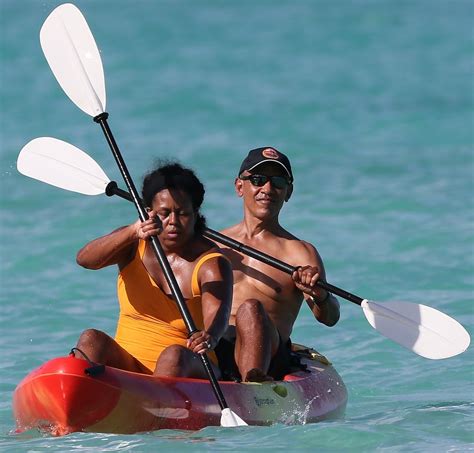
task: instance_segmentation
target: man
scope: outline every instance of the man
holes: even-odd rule
[[[229,329],[217,350],[220,366],[229,374],[233,374],[245,381],[262,381],[282,378],[291,368],[291,332],[303,301],[305,299],[316,319],[327,326],[333,326],[339,320],[339,303],[334,296],[316,285],[318,279],[325,280],[325,272],[322,260],[314,246],[297,238],[282,227],[279,222],[279,215],[284,203],[290,199],[293,189],[293,176],[289,159],[274,148],[265,147],[251,150],[242,163],[234,185],[237,195],[243,199],[244,216],[241,222],[223,231],[225,235],[299,268],[291,276],[238,252],[227,248],[223,251],[231,261],[234,275],[234,289]],[[233,355],[235,364],[227,360]]]

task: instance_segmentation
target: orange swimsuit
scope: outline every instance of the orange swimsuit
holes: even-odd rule
[[[188,332],[175,301],[167,296],[157,285],[147,271],[142,261],[145,249],[146,242],[140,239],[134,259],[119,273],[117,285],[118,298],[120,306],[120,313],[115,338],[118,344],[127,351],[149,370],[153,372],[158,358],[164,349],[169,346],[175,344],[186,346]],[[198,262],[193,270],[191,286],[193,297],[186,301],[187,307],[197,329],[203,330],[203,320],[200,290],[197,277],[199,269],[204,262],[213,257],[222,256],[222,253],[210,253],[203,256]],[[213,351],[207,355],[213,362],[218,363]]]

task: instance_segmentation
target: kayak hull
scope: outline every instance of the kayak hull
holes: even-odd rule
[[[184,378],[171,378],[134,373],[106,366],[104,371],[94,376],[88,375],[85,371],[90,365],[87,361],[70,356],[52,359],[28,374],[19,384],[13,393],[13,411],[18,433],[35,428],[53,435],[63,435],[77,431],[126,434],[164,429],[198,430],[208,426],[220,426],[221,410],[208,380]],[[274,423],[297,424],[312,423],[325,419],[338,417],[343,414],[347,400],[346,387],[336,370],[319,357],[318,361],[307,357],[301,360],[307,367],[307,371],[299,371],[286,375],[284,380],[266,383],[238,383],[221,381],[220,385],[229,407],[250,425],[269,425]]]

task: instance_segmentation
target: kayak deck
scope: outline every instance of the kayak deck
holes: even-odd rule
[[[165,429],[198,430],[208,426],[220,426],[221,410],[209,382],[201,379],[160,377],[134,373],[106,366],[104,372],[92,377],[84,372],[90,365],[87,361],[70,356],[52,359],[28,374],[18,385],[13,396],[13,410],[18,432],[36,428],[56,436],[78,431],[125,434]],[[286,375],[283,381],[259,383],[240,383],[220,381],[220,385],[229,407],[250,425],[269,425],[275,423],[296,424],[313,423],[323,419],[338,417],[344,412],[347,400],[347,390],[341,378],[334,368],[321,357],[314,359],[307,353],[301,362],[308,366],[306,371],[299,371]]]

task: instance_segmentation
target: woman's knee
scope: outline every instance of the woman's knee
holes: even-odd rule
[[[160,355],[158,360],[158,364],[162,364],[168,366],[182,368],[187,362],[186,357],[188,356],[189,350],[183,346],[175,344],[167,347]]]
[[[75,356],[79,358],[84,358],[84,354],[90,360],[95,362],[106,363],[113,355],[114,348],[112,343],[115,343],[113,339],[103,332],[96,329],[87,329],[81,333],[76,346]]]
[[[96,345],[108,343],[110,339],[108,335],[101,331],[96,329],[88,329],[83,331],[80,336],[78,342],[78,346],[83,345],[83,346],[90,345]]]

